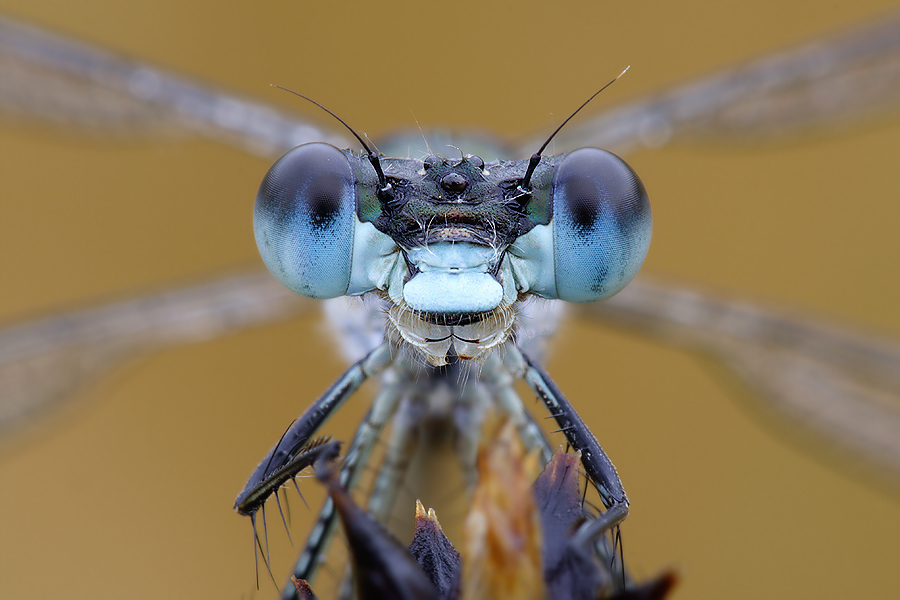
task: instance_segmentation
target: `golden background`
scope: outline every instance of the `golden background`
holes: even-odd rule
[[[448,125],[483,128],[509,137],[547,130],[627,64],[632,71],[588,109],[593,114],[638,95],[887,13],[891,0],[830,3],[808,0],[742,2],[400,3],[217,2],[205,0],[1,2],[0,11],[299,111],[328,128],[334,125],[315,109],[267,86],[275,81],[318,99],[372,138],[399,128]],[[342,371],[343,363],[314,316],[152,356],[121,369],[42,422],[0,442],[0,598],[245,598],[255,592],[249,523],[232,512],[232,499],[286,425]],[[642,577],[673,567],[683,579],[675,598],[836,598],[900,596],[900,513],[896,498],[879,485],[827,467],[828,456],[791,442],[792,432],[760,419],[750,396],[707,360],[583,321],[563,326],[547,368],[582,414],[617,465],[633,505],[624,531],[629,567]],[[777,145],[693,144],[628,157],[651,194],[656,229],[645,272],[785,306],[900,339],[900,168],[900,130],[895,119],[872,122],[845,135],[821,135]],[[250,217],[253,197],[269,162],[205,142],[123,143],[0,120],[0,318],[10,322],[258,264]],[[295,555],[271,512],[274,571],[280,584]],[[367,402],[357,398],[329,431],[346,437]],[[293,499],[294,520],[313,515]],[[256,597],[274,597],[270,581]],[[294,523],[294,537],[303,540],[304,524]]]

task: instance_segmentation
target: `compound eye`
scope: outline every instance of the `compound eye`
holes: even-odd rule
[[[648,196],[640,179],[624,161],[609,152],[594,148],[584,148],[568,154],[558,166],[554,177],[553,198],[554,257],[557,298],[571,302],[590,302],[611,296],[623,288],[636,274],[646,255],[651,237],[652,221]]]
[[[343,295],[347,291],[349,283],[355,224],[355,184],[348,158],[338,148],[322,143],[310,143],[291,149],[272,166],[261,183],[254,208],[254,231],[260,253],[266,265],[276,278],[293,291],[312,298],[331,298]]]

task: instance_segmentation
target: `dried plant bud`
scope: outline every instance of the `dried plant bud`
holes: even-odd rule
[[[458,597],[461,562],[460,556],[444,533],[434,510],[430,509],[426,512],[421,502],[417,500],[416,505],[416,529],[414,537],[409,547],[409,551],[438,590],[442,600],[449,600]]]
[[[539,516],[531,491],[531,486],[537,472],[537,456],[533,454],[526,455],[514,427],[507,422],[495,434],[484,437],[492,442],[482,449],[478,460],[479,480],[471,501],[471,507],[465,523],[464,558],[462,598],[469,600],[484,598],[517,600],[540,599],[547,597],[542,575],[542,545]]]

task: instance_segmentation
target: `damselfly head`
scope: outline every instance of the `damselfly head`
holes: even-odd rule
[[[315,299],[378,292],[392,304],[388,319],[397,339],[421,350],[427,361],[434,365],[444,364],[451,349],[459,358],[479,360],[514,333],[516,303],[528,295],[577,302],[600,300],[617,292],[636,274],[648,250],[652,224],[648,196],[639,178],[623,160],[603,150],[588,147],[562,156],[541,156],[553,134],[530,160],[485,162],[481,157],[463,155],[454,161],[431,154],[423,160],[380,157],[354,132],[367,153],[361,154],[320,143],[305,144],[288,152],[270,169],[259,188],[254,214],[254,227],[259,250],[269,270],[290,289]]]

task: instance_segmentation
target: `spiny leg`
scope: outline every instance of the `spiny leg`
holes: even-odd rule
[[[291,455],[290,459],[280,468],[273,472],[272,477],[261,484],[263,488],[270,488],[277,499],[280,486],[289,478],[296,484],[294,477],[298,473],[318,460],[323,459],[329,460],[339,454],[341,443],[324,438],[318,438],[308,442]],[[239,499],[236,503],[236,509],[239,513],[250,517],[253,531],[255,564],[257,568],[257,588],[258,584],[258,561],[257,548],[263,552],[263,559],[270,576],[277,587],[277,583],[272,575],[269,559],[267,529],[267,522],[265,516],[265,503],[267,496],[263,494],[264,489],[255,489],[245,495],[243,502]],[[256,516],[261,510],[262,514],[266,545],[264,549],[258,535]]]
[[[582,499],[582,512],[585,520],[572,535],[572,542],[575,547],[587,546],[592,547],[601,567],[605,571],[607,578],[613,590],[625,590],[631,587],[632,581],[625,567],[623,547],[620,527],[616,526],[610,529],[601,522],[598,522],[596,509],[592,504],[586,508]],[[585,491],[591,486],[590,480],[586,476]]]
[[[392,349],[387,342],[371,351],[368,355],[353,365],[289,427],[276,445],[259,464],[235,502],[235,510],[243,515],[250,516],[255,525],[255,516],[272,494],[277,494],[282,485],[291,480],[319,454],[325,451],[337,451],[338,443],[324,443],[328,440],[312,440],[312,437],[333,412],[370,377],[382,371],[393,362]]]
[[[528,428],[524,428],[524,423],[518,426],[520,437],[529,449],[540,446],[546,463],[546,458],[551,452],[549,443],[529,412],[524,409],[520,397],[513,386],[514,374],[523,377],[532,363],[517,349],[514,353],[505,355],[502,366],[496,368],[491,364],[491,370],[483,375],[497,386],[498,405],[509,413],[515,423],[523,423],[515,419],[520,414],[527,422]],[[586,520],[579,530],[580,541],[593,546],[597,555],[609,571],[609,581],[616,583],[623,581],[622,590],[630,580],[622,567],[617,574],[613,573],[614,550],[603,534],[611,528],[607,520],[597,520],[596,515],[585,513]],[[593,483],[588,474],[585,491]],[[537,446],[529,446],[529,439],[541,444]],[[576,412],[575,417],[580,419]]]
[[[520,374],[545,405],[572,447],[580,451],[582,464],[589,479],[597,490],[603,503],[607,510],[594,520],[594,527],[599,531],[609,530],[623,521],[628,513],[628,500],[620,479],[614,466],[580,416],[546,373],[526,356],[514,344],[510,343],[505,346],[504,362],[513,374]]]
[[[289,479],[293,478],[298,471],[292,461],[335,410],[361,386],[368,378],[381,372],[392,363],[392,351],[388,342],[375,349],[351,367],[291,425],[276,445],[257,466],[243,490],[235,501],[235,509],[241,514],[248,515],[254,512]]]

